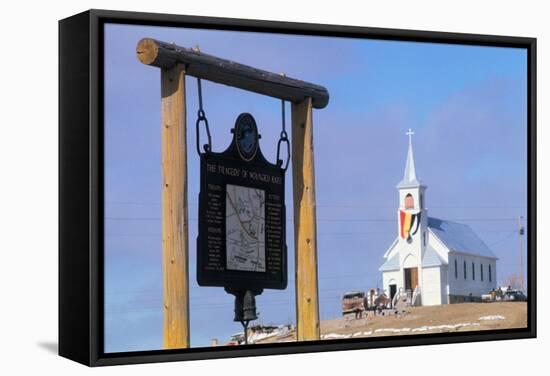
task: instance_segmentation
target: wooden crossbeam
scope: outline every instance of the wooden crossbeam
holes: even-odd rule
[[[206,54],[194,49],[183,47],[149,38],[143,38],[137,45],[136,49],[138,58],[142,63],[162,68],[170,68],[179,63],[186,65],[186,74],[195,77],[281,99],[295,103],[299,103],[311,97],[313,107],[318,109],[326,107],[329,101],[329,92],[322,86],[295,79],[210,55]]]

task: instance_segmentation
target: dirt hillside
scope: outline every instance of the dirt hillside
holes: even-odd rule
[[[469,303],[422,307],[413,307],[407,308],[398,315],[384,316],[375,316],[371,313],[366,317],[359,319],[351,317],[342,317],[321,321],[321,339],[359,338],[363,337],[399,335],[464,331],[493,330],[497,329],[520,328],[527,326],[527,304],[523,302],[496,302],[494,303]],[[256,343],[286,342],[295,340],[295,332],[291,331],[285,338],[266,338]]]

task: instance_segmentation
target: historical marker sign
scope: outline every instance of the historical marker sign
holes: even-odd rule
[[[270,163],[262,156],[258,141],[259,137],[255,121],[250,114],[241,114],[236,121],[233,140],[228,149],[221,153],[208,152],[201,154],[201,178],[199,202],[199,232],[197,242],[197,279],[200,286],[221,286],[231,288],[258,289],[268,288],[275,289],[285,289],[287,284],[287,250],[285,237],[286,213],[284,195],[284,170],[278,166]]]

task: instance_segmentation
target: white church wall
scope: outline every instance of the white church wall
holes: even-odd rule
[[[440,269],[440,284],[441,288],[440,290],[441,304],[448,304],[449,302],[448,296],[449,292],[448,277],[448,266],[441,266]]]
[[[404,240],[400,239],[400,240],[397,246],[399,254],[400,260],[400,264],[403,268],[420,267],[419,262],[421,259],[421,250],[418,238],[414,235],[412,243],[408,243]]]
[[[449,294],[452,296],[459,296],[466,297],[471,296],[478,299],[482,294],[486,294],[492,289],[496,288],[496,260],[478,256],[463,254],[451,253],[449,256]],[[466,279],[464,276],[464,262],[466,266]],[[483,265],[483,281],[481,274],[481,265]],[[491,267],[491,276],[489,276],[489,264]],[[472,270],[472,262],[474,266],[475,274]],[[455,267],[459,268],[455,271]]]
[[[412,241],[408,242],[400,237],[396,246],[396,247],[400,255],[400,265],[404,265],[404,267],[420,267],[420,261],[423,255],[422,246],[421,229],[416,234],[412,236]],[[414,256],[414,259],[406,260],[410,255]],[[404,263],[407,262],[407,265]]]
[[[413,254],[412,253],[408,253],[404,258],[403,263],[403,268],[409,268],[418,267],[418,261],[417,257]]]
[[[422,269],[423,281],[421,293],[422,299],[422,305],[437,305],[442,304],[441,294],[441,273],[439,267],[430,267]]]
[[[388,297],[390,293],[389,285],[392,284],[396,284],[397,286],[397,290],[398,292],[399,288],[403,286],[402,275],[402,273],[398,270],[396,271],[389,271],[383,272],[383,286],[384,292]]]

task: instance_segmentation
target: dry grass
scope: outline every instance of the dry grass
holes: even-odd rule
[[[422,307],[411,307],[406,309],[405,313],[395,316],[375,316],[371,315],[367,318],[357,319],[340,317],[321,321],[321,335],[331,334],[344,335],[350,335],[361,332],[369,334],[355,335],[359,337],[386,336],[396,334],[386,331],[375,332],[379,329],[397,329],[410,328],[412,331],[400,332],[398,335],[460,331],[493,330],[515,328],[525,328],[527,324],[527,304],[523,302],[497,302],[493,303],[469,303]],[[421,332],[412,332],[414,328],[461,324],[474,324],[454,328],[428,329]],[[503,320],[479,320],[480,317],[495,315],[504,316]],[[293,332],[292,335],[278,341],[291,341],[296,340]],[[277,341],[275,338],[268,338],[257,343],[268,343]]]
[[[424,326],[452,325],[462,323],[478,323],[480,326],[466,326],[455,330],[461,331],[484,330],[527,327],[527,306],[525,302],[497,302],[493,303],[468,303],[447,305],[407,308],[404,314],[393,316],[377,316],[355,320],[338,318],[321,322],[321,334],[331,333],[350,334],[360,330],[367,331],[383,328],[416,328]],[[497,320],[479,321],[480,316],[498,315],[505,316],[505,320]],[[391,333],[381,332],[373,335],[391,335]],[[434,332],[449,331],[445,330],[433,330],[427,332]]]

